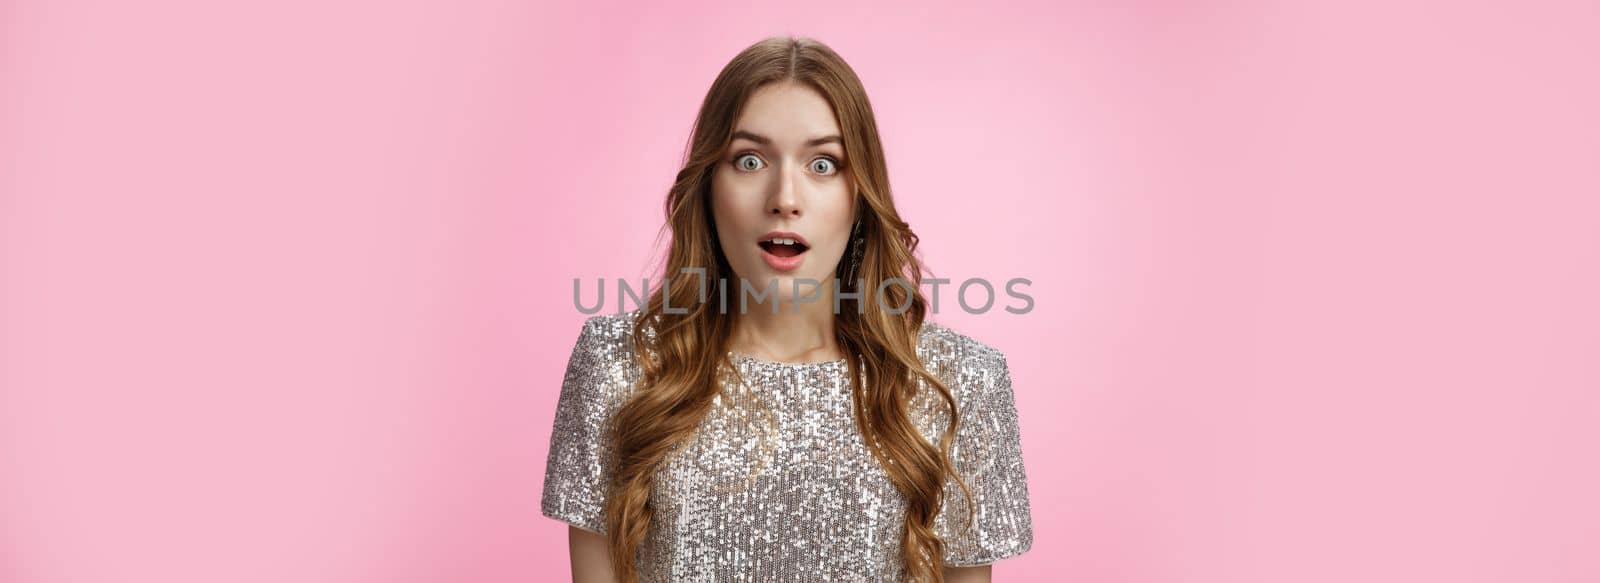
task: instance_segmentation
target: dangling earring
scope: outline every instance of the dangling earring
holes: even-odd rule
[[[857,284],[857,278],[858,272],[862,259],[864,240],[864,236],[857,236],[853,238],[849,272],[846,282],[848,284],[847,289],[855,290]],[[858,220],[853,231],[859,235],[860,227],[860,221]]]

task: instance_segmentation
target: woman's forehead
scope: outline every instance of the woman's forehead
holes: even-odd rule
[[[808,86],[797,84],[763,87],[750,97],[734,129],[737,135],[762,137],[778,145],[789,146],[803,146],[820,139],[841,134],[831,105],[822,95]]]

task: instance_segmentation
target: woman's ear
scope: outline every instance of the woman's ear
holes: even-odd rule
[[[863,200],[858,190],[854,198],[853,213],[853,227],[851,233],[853,235],[860,231],[863,212]]]

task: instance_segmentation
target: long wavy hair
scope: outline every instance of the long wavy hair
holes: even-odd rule
[[[621,582],[637,581],[636,553],[648,533],[653,513],[649,495],[655,471],[668,455],[692,436],[721,388],[722,371],[736,370],[727,355],[737,314],[727,313],[701,285],[737,279],[718,242],[710,198],[713,173],[729,144],[743,105],[755,90],[772,82],[795,81],[817,90],[830,103],[840,127],[859,218],[857,236],[865,239],[855,285],[843,284],[862,293],[859,300],[841,302],[835,321],[835,339],[845,353],[854,390],[854,418],[865,443],[908,505],[901,546],[908,580],[942,581],[944,543],[935,533],[934,520],[942,506],[946,479],[953,476],[965,495],[971,496],[966,484],[954,471],[948,456],[960,421],[954,399],[945,384],[925,367],[915,351],[927,304],[919,289],[925,268],[915,255],[918,239],[893,206],[882,147],[868,98],[855,72],[830,48],[810,38],[772,37],[748,47],[729,62],[714,81],[698,113],[683,163],[664,205],[671,241],[660,279],[635,323],[634,346],[642,371],[632,396],[615,414],[610,429],[615,455],[605,517],[613,571]],[[946,406],[950,422],[936,447],[923,438],[908,415],[908,404],[916,395],[918,377],[936,390]],[[852,264],[849,252],[837,265],[834,277],[843,283]],[[879,285],[894,277],[912,285]],[[909,306],[897,315],[882,307]],[[704,269],[704,277],[684,270]]]

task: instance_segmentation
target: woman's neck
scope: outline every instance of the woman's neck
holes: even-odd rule
[[[734,329],[730,342],[730,350],[764,359],[780,362],[823,362],[844,358],[835,338],[832,299],[809,303],[779,303],[777,313],[772,313],[771,304],[756,304],[736,316]]]

